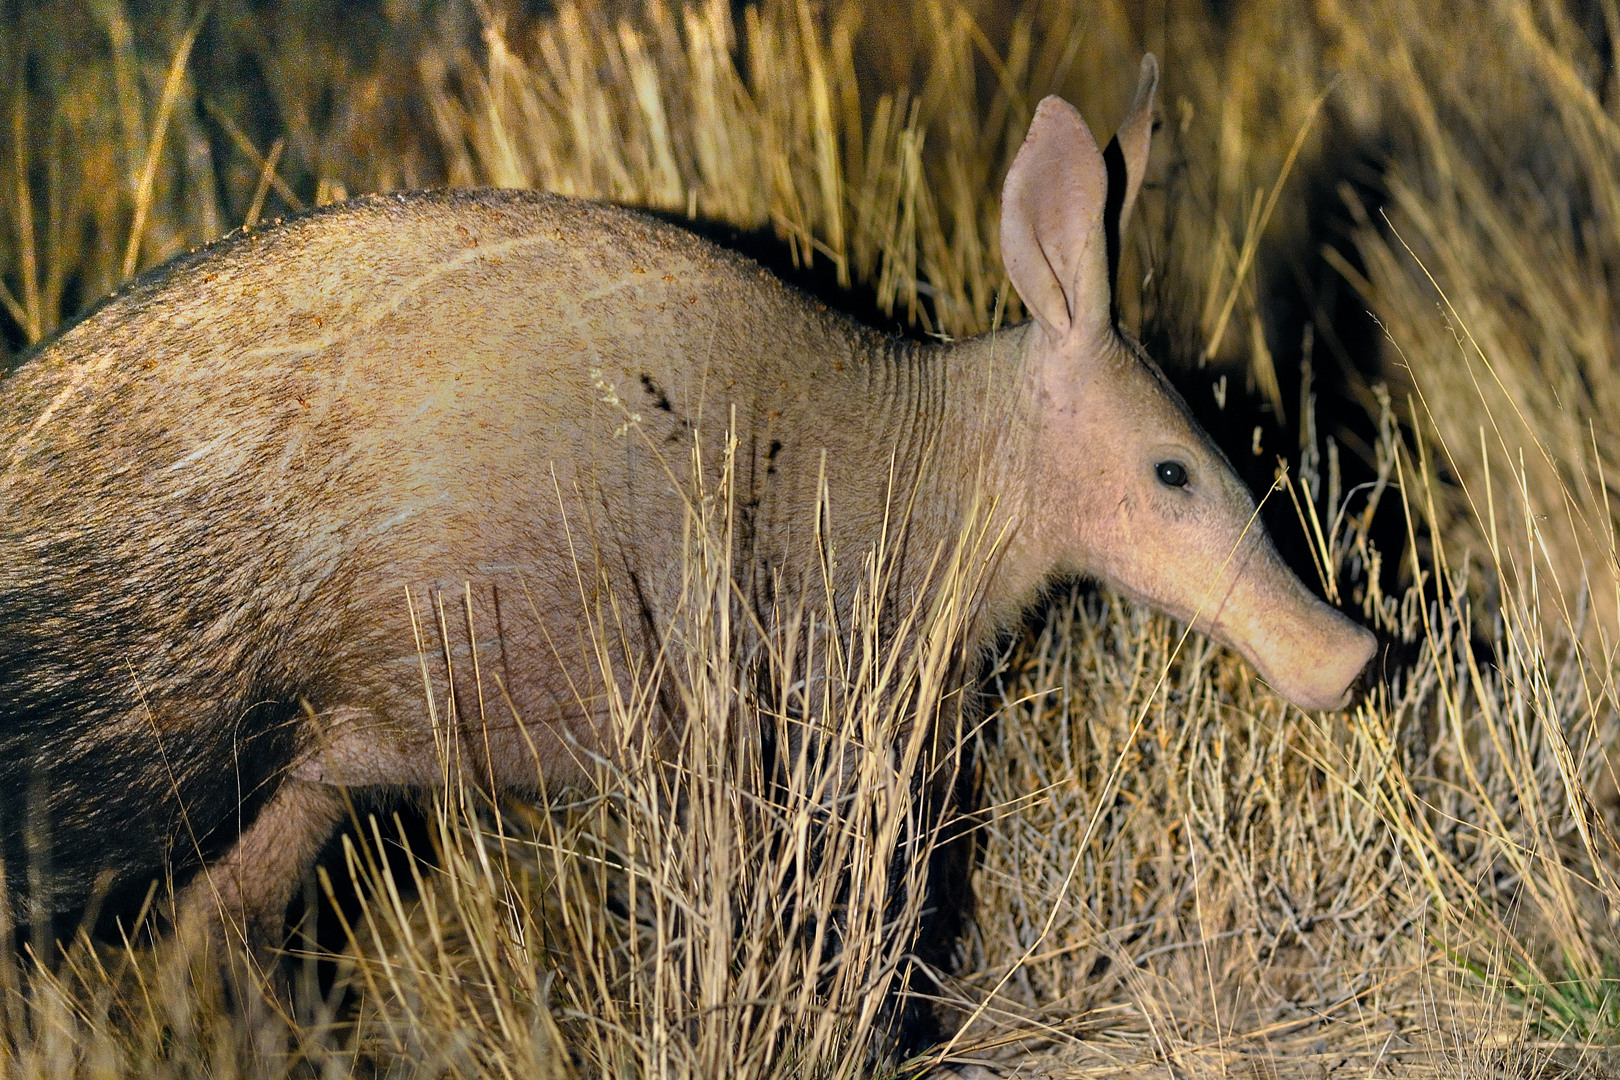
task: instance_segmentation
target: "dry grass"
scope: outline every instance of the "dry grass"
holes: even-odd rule
[[[73,36],[68,6],[30,9],[0,42],[11,121],[0,134],[0,295],[14,343],[34,339],[127,273],[245,221],[352,191],[432,183],[533,185],[772,228],[791,250],[925,331],[965,334],[1017,313],[996,256],[996,187],[1040,94],[1061,89],[1104,132],[1122,112],[1141,50],[1157,50],[1167,73],[1158,148],[1122,277],[1122,305],[1200,395],[1212,383],[1234,413],[1298,435],[1293,484],[1319,566],[1394,643],[1387,681],[1351,713],[1308,716],[1274,698],[1241,662],[1161,618],[1094,591],[1064,594],[1004,659],[981,763],[987,806],[978,924],[951,992],[975,1019],[949,1053],[1028,1076],[1545,1075],[1602,1069],[1620,1024],[1614,666],[1620,587],[1609,486],[1620,419],[1611,292],[1620,261],[1615,85],[1601,44],[1620,22],[1612,4],[1324,2],[1248,0],[1217,18],[1199,4],[897,2],[871,11],[843,2],[624,10],[603,0],[533,19],[395,5],[355,20],[144,17],[109,1]],[[851,752],[848,771],[798,770],[783,792],[749,723],[765,701],[735,661],[722,499],[693,513],[691,626],[618,709],[630,753],[593,788],[539,807],[483,805],[456,783],[436,808],[439,861],[403,892],[364,849],[351,865],[372,887],[342,973],[360,1002],[351,1017],[307,993],[299,1015],[232,1016],[180,947],[75,949],[20,988],[13,964],[0,964],[4,1075],[849,1076],[867,1068],[881,991],[898,970],[880,874],[910,812],[911,788],[886,746],[908,747],[902,704],[945,707],[954,609],[927,612],[908,647],[846,651],[822,697],[776,717],[822,716],[826,753]],[[1387,392],[1360,376],[1374,367],[1311,267],[1325,264],[1379,319]],[[1348,390],[1318,418],[1283,327],[1302,304],[1318,364]],[[654,683],[678,688],[680,751],[641,744]],[[776,640],[771,686],[793,687],[803,640]],[[831,836],[824,862],[850,868],[840,880],[783,837]],[[847,925],[843,964],[824,971],[818,936]],[[389,42],[387,63],[344,46],[357,27]]]

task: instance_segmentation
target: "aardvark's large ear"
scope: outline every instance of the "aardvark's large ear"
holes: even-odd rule
[[[1003,259],[1011,281],[1032,316],[1053,341],[1061,340],[1073,332],[1107,328],[1111,305],[1104,220],[1108,183],[1103,157],[1079,113],[1064,100],[1051,95],[1040,101],[1025,139],[1009,171],[1003,187],[1000,237]]]
[[[1005,182],[1002,197],[1001,238],[1003,258],[1011,280],[1035,320],[1054,341],[1074,333],[1097,334],[1112,326],[1111,266],[1107,225],[1115,225],[1115,242],[1123,233],[1141,186],[1151,138],[1153,103],[1158,77],[1157,60],[1150,54],[1143,58],[1133,107],[1107,151],[1124,166],[1116,192],[1117,220],[1109,223],[1109,175],[1104,156],[1076,109],[1055,96],[1042,99]]]
[[[1118,216],[1116,236],[1122,239],[1126,232],[1133,207],[1141,187],[1149,152],[1153,125],[1153,104],[1159,73],[1156,57],[1147,53],[1142,60],[1135,98],[1130,112],[1121,124],[1104,156],[1111,163],[1117,150],[1123,170],[1123,194]]]

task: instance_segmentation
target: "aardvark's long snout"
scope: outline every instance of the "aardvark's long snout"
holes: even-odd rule
[[[1347,705],[1352,685],[1377,650],[1376,637],[1314,596],[1282,563],[1268,544],[1250,544],[1241,558],[1235,559],[1225,596],[1197,623],[1214,637],[1238,651],[1257,668],[1262,678],[1289,701],[1304,709],[1336,709]]]

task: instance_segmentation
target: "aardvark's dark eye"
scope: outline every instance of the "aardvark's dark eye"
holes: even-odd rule
[[[1156,475],[1160,482],[1167,486],[1177,488],[1184,487],[1188,481],[1188,476],[1185,466],[1180,462],[1171,460],[1158,463],[1155,467]]]

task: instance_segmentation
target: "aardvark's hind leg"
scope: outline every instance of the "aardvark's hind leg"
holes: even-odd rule
[[[286,910],[303,876],[348,812],[341,788],[288,776],[228,854],[204,868],[180,893],[177,912],[182,932],[206,933],[216,951],[216,958],[224,963],[226,943],[245,944],[263,972],[273,966],[275,952],[284,942]]]

